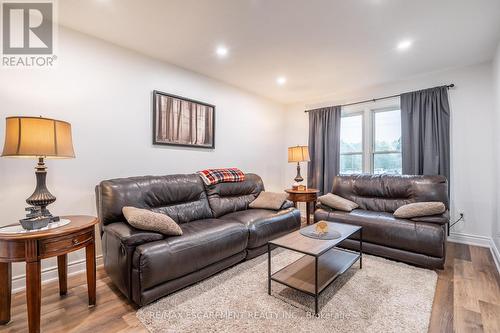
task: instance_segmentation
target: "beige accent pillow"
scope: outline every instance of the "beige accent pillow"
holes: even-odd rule
[[[358,208],[359,206],[358,204],[354,202],[341,197],[337,195],[330,193],[328,193],[324,195],[319,197],[318,200],[322,204],[335,209],[350,212],[354,209]]]
[[[257,208],[264,209],[279,210],[287,199],[288,195],[285,193],[278,193],[262,191],[255,200],[252,201],[249,205],[250,208]]]
[[[142,209],[133,207],[123,207],[122,212],[129,224],[138,229],[158,232],[167,235],[182,235],[182,230],[180,227],[173,219],[166,215],[161,213],[157,213],[146,209]]]
[[[446,209],[444,203],[440,202],[416,202],[418,203],[413,203],[401,206],[394,212],[393,216],[400,218],[411,218],[436,215],[444,213]]]

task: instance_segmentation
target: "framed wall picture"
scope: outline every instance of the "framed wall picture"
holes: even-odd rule
[[[153,144],[183,146],[215,149],[215,106],[206,103],[157,91],[153,91]]]

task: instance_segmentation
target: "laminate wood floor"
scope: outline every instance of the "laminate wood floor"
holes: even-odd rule
[[[445,269],[438,272],[439,276],[430,323],[430,332],[500,332],[500,278],[489,249],[453,243],[449,242],[447,246],[448,253]],[[113,285],[101,266],[97,273],[97,307],[88,308],[85,273],[68,277],[68,294],[64,297],[59,297],[57,281],[45,284],[42,289],[42,316],[41,320],[42,332],[89,332],[93,333],[104,332],[108,333],[121,332],[147,332],[135,316],[135,310]],[[25,293],[21,292],[12,296],[12,321],[5,326],[0,327],[0,332],[27,332]]]

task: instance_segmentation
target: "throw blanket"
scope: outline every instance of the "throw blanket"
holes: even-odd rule
[[[224,182],[239,182],[244,181],[245,177],[244,173],[240,169],[236,168],[222,168],[218,169],[206,169],[197,172],[203,180],[206,185],[213,185]]]

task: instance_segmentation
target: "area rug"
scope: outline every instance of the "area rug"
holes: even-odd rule
[[[321,311],[318,318],[313,315],[314,298],[277,283],[273,282],[271,297],[267,292],[267,254],[233,267],[195,285],[168,296],[138,310],[137,317],[150,332],[342,332],[427,332],[438,275],[433,271],[419,268],[364,254],[362,270],[357,262],[321,294],[319,302]],[[274,250],[272,259],[273,272],[302,256],[290,251]]]

